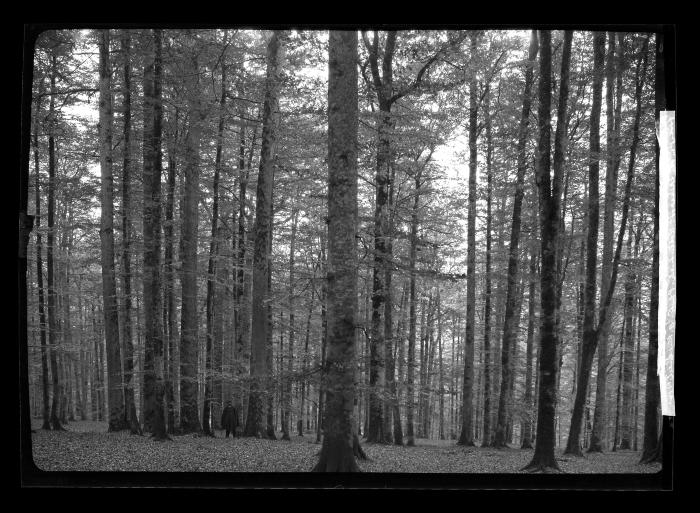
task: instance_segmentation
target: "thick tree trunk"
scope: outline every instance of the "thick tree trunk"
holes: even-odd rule
[[[331,31],[329,38],[329,159],[329,182],[328,219],[329,255],[327,279],[328,285],[328,353],[324,368],[326,396],[324,438],[319,461],[313,470],[319,472],[349,472],[358,471],[353,444],[358,442],[354,429],[353,414],[355,390],[355,332],[356,326],[358,258],[356,248],[357,216],[357,143],[358,121],[357,84],[357,33],[353,31]]]
[[[130,36],[128,30],[123,30],[121,40],[121,49],[123,53],[124,64],[123,103],[123,143],[122,192],[122,279],[123,301],[122,305],[123,331],[125,398],[126,419],[132,434],[143,434],[137,417],[134,397],[133,348],[133,341],[131,319],[132,314],[131,293],[131,237],[132,225],[130,217],[131,204],[130,200],[131,188],[131,67],[130,56]]]
[[[260,164],[256,194],[255,238],[253,260],[252,295],[251,368],[251,381],[247,416],[244,434],[248,436],[268,437],[264,419],[265,403],[265,376],[273,370],[268,365],[268,336],[271,327],[266,304],[270,271],[270,262],[269,247],[271,235],[273,176],[277,128],[279,114],[278,97],[281,79],[280,75],[283,52],[283,33],[275,30],[268,44],[267,51],[267,73]]]
[[[197,246],[200,163],[200,149],[203,115],[198,88],[199,66],[193,47],[192,54],[187,57],[187,71],[186,89],[189,117],[189,129],[186,136],[185,147],[184,191],[181,212],[181,270],[180,277],[182,289],[181,316],[180,370],[180,428],[183,433],[201,432],[198,401],[199,391],[197,350],[198,346],[197,271]]]
[[[125,428],[124,401],[121,366],[121,352],[119,338],[119,326],[114,254],[113,183],[112,165],[113,161],[112,148],[112,107],[109,52],[110,37],[108,28],[100,31],[100,111],[100,156],[101,178],[101,226],[100,230],[101,248],[102,286],[105,337],[107,349],[109,421],[109,431],[117,431]]]
[[[511,361],[511,354],[517,341],[517,320],[518,316],[516,310],[519,248],[522,204],[524,193],[524,176],[527,164],[525,153],[531,104],[531,92],[533,80],[533,69],[538,50],[536,31],[532,31],[525,77],[525,85],[517,148],[518,156],[518,165],[509,251],[506,295],[501,357],[501,385],[499,397],[497,420],[494,439],[492,445],[498,448],[506,447],[506,427],[509,409],[508,395],[512,385],[512,375],[514,362]],[[564,48],[563,60],[566,64],[567,74],[562,74],[562,83],[565,76],[568,80],[568,62],[567,58],[570,53],[571,38]],[[564,96],[564,106],[567,100]]]
[[[554,188],[550,184],[551,102],[551,32],[543,29],[539,33],[540,39],[540,68],[538,120],[539,135],[536,166],[536,179],[539,195],[539,202],[541,245],[541,308],[542,316],[540,329],[539,382],[538,412],[535,450],[532,460],[524,469],[535,471],[559,470],[554,456],[555,436],[557,344],[556,329],[556,251],[558,244],[559,208],[556,182],[562,178],[556,174],[553,176]]]
[[[161,144],[162,122],[161,87],[161,65],[162,31],[157,29],[153,33],[153,52],[144,69],[144,101],[143,212],[144,252],[143,261],[144,270],[143,287],[145,342],[144,372],[145,418],[146,428],[155,440],[170,439],[166,433],[165,412],[163,400],[164,394],[164,374],[162,308],[160,257],[161,237],[161,179],[162,161]]]

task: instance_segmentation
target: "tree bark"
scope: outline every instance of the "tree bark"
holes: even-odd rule
[[[653,215],[653,226],[652,271],[649,310],[649,342],[646,377],[644,427],[642,454],[639,462],[643,464],[661,461],[661,435],[658,431],[659,421],[660,387],[658,373],[658,318],[659,296],[659,150],[658,140],[655,146],[656,177],[655,181]],[[655,102],[656,118],[658,121],[659,113],[666,108],[665,93],[664,57],[662,51],[664,41],[663,34],[656,33],[655,58],[656,63],[655,74]]]
[[[599,225],[599,173],[600,145],[599,136],[603,73],[605,54],[605,32],[595,32],[594,39],[593,101],[590,121],[590,154],[588,184],[588,196],[586,258],[584,297],[583,330],[581,368],[578,377],[577,390],[565,454],[582,455],[579,437],[584,404],[590,376],[593,357],[596,349],[597,335],[595,328],[596,271],[597,265],[597,244]]]
[[[131,172],[131,86],[130,38],[129,31],[123,30],[121,36],[121,48],[124,60],[123,77],[123,146],[124,144],[122,176],[122,279],[123,301],[122,305],[123,331],[125,398],[126,418],[131,434],[143,434],[137,417],[134,397],[133,348],[133,339],[131,321],[132,314],[131,293],[131,237],[132,225],[130,216]]]
[[[38,115],[35,115],[33,140],[34,150],[35,185],[35,207],[36,259],[37,285],[38,291],[38,306],[40,329],[41,363],[42,377],[42,430],[51,430],[49,399],[48,352],[47,339],[47,325],[44,296],[42,250],[42,238],[40,229],[41,211],[40,174],[38,132]],[[39,112],[40,100],[36,104],[36,111]]]
[[[474,446],[473,419],[474,340],[476,299],[475,264],[476,183],[477,149],[477,90],[476,75],[472,74],[469,85],[470,106],[469,111],[469,152],[470,156],[469,169],[467,239],[468,237],[467,264],[467,291],[465,347],[462,416],[462,428],[457,445]],[[471,43],[471,58],[475,59],[477,52],[478,36],[473,31],[470,35]]]
[[[609,42],[606,69],[606,117],[607,133],[606,184],[604,210],[604,225],[601,288],[601,305],[605,297],[610,280],[613,252],[615,203],[617,184],[617,169],[616,162],[617,144],[619,125],[615,125],[614,88],[615,75],[621,73],[620,66],[622,56],[617,54],[617,71],[615,67],[615,32],[609,32]],[[596,401],[590,445],[588,452],[603,452],[602,442],[605,438],[606,416],[606,391],[608,358],[607,353],[608,338],[609,337],[611,312],[599,336],[598,345],[598,366],[596,388]],[[622,53],[622,47],[618,52]]]
[[[197,238],[199,211],[200,150],[202,127],[204,116],[198,89],[199,85],[199,66],[194,47],[190,48],[191,54],[187,56],[187,67],[186,90],[189,115],[189,128],[185,142],[184,190],[181,212],[181,270],[180,277],[182,289],[181,317],[180,366],[180,428],[182,433],[198,433],[202,431],[199,416],[198,395],[199,395],[197,350],[198,346],[197,275]],[[191,33],[184,37],[191,38]]]
[[[407,407],[407,421],[406,426],[407,442],[407,446],[415,446],[414,429],[414,412],[415,396],[414,391],[416,328],[417,317],[416,314],[416,255],[417,251],[418,215],[420,200],[421,175],[422,167],[417,170],[415,177],[414,200],[411,216],[410,249],[409,256],[409,318],[407,377],[407,395],[406,399]]]
[[[532,434],[533,386],[533,363],[534,341],[535,311],[535,285],[536,263],[536,255],[533,244],[533,248],[530,255],[529,274],[528,278],[529,282],[528,299],[528,320],[526,346],[526,371],[524,401],[525,413],[525,420],[522,424],[521,431],[521,449],[528,449],[532,448]]]
[[[216,277],[219,266],[218,262],[219,244],[218,238],[219,204],[219,184],[222,165],[222,154],[225,124],[226,90],[226,69],[225,56],[221,58],[221,90],[219,102],[219,114],[213,184],[213,191],[211,235],[207,274],[206,319],[206,349],[205,388],[202,424],[204,435],[215,436],[212,424],[212,395],[214,390],[213,361],[212,351],[221,344],[221,340],[215,337],[215,311],[216,307],[214,303],[217,296]],[[228,34],[225,30],[223,45],[227,45]]]
[[[295,331],[294,324],[294,309],[295,305],[294,294],[294,271],[296,244],[296,236],[299,211],[295,209],[292,214],[292,227],[290,243],[289,266],[289,283],[288,294],[289,316],[288,347],[287,376],[283,378],[284,387],[283,402],[283,417],[282,422],[283,440],[290,440],[290,436],[292,405],[292,381],[294,354]]]
[[[540,329],[539,386],[538,414],[535,451],[532,460],[524,469],[532,471],[547,471],[560,469],[554,457],[555,437],[556,386],[557,360],[556,313],[556,249],[558,245],[559,208],[556,183],[561,177],[555,174],[553,178],[554,188],[550,184],[551,97],[551,32],[542,29],[539,33],[540,39],[540,65],[538,121],[539,135],[536,164],[536,179],[539,195],[539,213],[541,241],[541,308],[542,316]]]
[[[166,389],[165,393],[167,414],[167,433],[174,433],[179,423],[179,359],[179,341],[177,315],[174,290],[175,286],[176,272],[174,266],[174,212],[175,204],[176,164],[175,150],[178,134],[178,110],[175,108],[172,132],[170,136],[168,152],[168,163],[167,190],[165,210],[165,222],[163,227],[165,247],[164,256],[164,276],[165,280],[164,289],[166,316],[164,325],[167,329],[168,336],[167,345],[168,358],[164,359],[168,370],[165,385]]]
[[[328,94],[329,116],[329,152],[328,221],[329,255],[327,276],[328,288],[328,351],[324,368],[326,396],[324,438],[319,461],[313,470],[319,472],[348,472],[359,471],[354,455],[353,442],[357,443],[353,419],[355,387],[355,331],[356,327],[358,258],[356,248],[357,216],[357,144],[358,122],[357,77],[357,33],[353,31],[331,31],[329,37],[329,87]]]
[[[107,348],[109,423],[109,431],[118,431],[126,428],[125,421],[121,366],[121,354],[119,338],[119,328],[114,253],[113,182],[112,165],[113,161],[112,148],[112,106],[109,52],[110,37],[108,29],[102,29],[99,34],[100,66],[100,149],[101,184],[101,226],[100,230],[101,248],[102,286],[105,337]]]
[[[164,374],[162,308],[160,259],[161,239],[161,183],[162,161],[161,144],[162,122],[161,87],[161,71],[162,31],[156,28],[153,32],[153,52],[149,57],[144,70],[144,101],[143,212],[144,252],[143,259],[144,270],[143,289],[145,341],[144,374],[145,418],[146,428],[155,440],[169,439],[166,430],[164,402]]]
[[[531,91],[533,79],[533,69],[538,50],[536,31],[532,31],[525,77],[525,85],[517,148],[518,156],[518,167],[513,211],[508,263],[506,296],[501,357],[501,385],[499,397],[497,420],[494,439],[492,445],[497,448],[507,447],[506,438],[506,427],[509,410],[508,394],[512,383],[512,375],[514,362],[511,361],[511,354],[514,346],[517,342],[517,320],[518,316],[516,310],[519,248],[522,204],[524,193],[524,176],[526,168],[526,157],[525,153],[531,103]],[[568,55],[570,55],[571,42],[570,31],[566,31],[569,36],[568,45],[565,44],[562,60],[562,83],[568,76]],[[566,106],[566,96],[562,103]],[[566,65],[567,74],[563,73]]]
[[[278,98],[280,86],[281,61],[283,57],[283,33],[275,30],[267,45],[267,71],[260,164],[256,194],[256,213],[254,231],[255,237],[253,258],[251,356],[251,381],[247,416],[244,434],[248,436],[267,437],[264,418],[265,404],[265,378],[272,370],[268,365],[268,333],[271,329],[267,308],[268,283],[270,274],[270,263],[269,246],[271,235],[273,173],[279,112]]]

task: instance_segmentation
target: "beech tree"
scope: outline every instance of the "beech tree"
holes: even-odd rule
[[[357,134],[358,130],[357,75],[357,33],[353,31],[331,31],[329,35],[328,138],[328,164],[329,168],[328,191],[328,333],[326,358],[324,363],[325,387],[325,415],[324,438],[320,456],[314,472],[358,472],[353,449],[354,429],[353,415],[355,387],[355,338],[357,302],[357,262],[356,237],[357,215]]]
[[[113,182],[112,165],[113,161],[112,146],[112,102],[110,80],[111,72],[109,54],[110,48],[110,34],[108,29],[104,29],[99,32],[100,60],[100,132],[101,204],[101,225],[100,229],[102,268],[103,308],[107,353],[109,404],[109,431],[117,431],[125,428],[124,401],[121,367],[121,352],[119,338],[118,310],[114,256]]]
[[[267,437],[267,431],[263,426],[263,415],[266,402],[265,387],[265,378],[272,370],[268,361],[268,335],[272,332],[265,302],[268,291],[270,275],[269,248],[271,238],[273,175],[273,169],[276,147],[277,126],[279,122],[279,108],[278,97],[279,93],[281,65],[284,53],[284,40],[285,34],[281,31],[274,31],[269,40],[267,48],[267,75],[264,106],[260,164],[256,194],[255,227],[254,225],[255,242],[253,258],[252,306],[251,357],[251,384],[247,417],[244,433],[247,436]]]

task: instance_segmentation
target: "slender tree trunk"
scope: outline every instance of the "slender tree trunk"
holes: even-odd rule
[[[525,414],[525,421],[522,425],[521,430],[521,449],[532,449],[532,433],[533,391],[532,387],[533,381],[533,363],[534,341],[535,311],[535,285],[536,263],[536,254],[533,246],[530,256],[529,272],[528,311],[528,319],[526,349],[526,371],[524,400]]]
[[[627,251],[628,266],[626,271],[624,305],[625,325],[623,332],[623,342],[621,346],[622,367],[621,384],[622,395],[620,428],[621,433],[619,449],[629,451],[632,447],[632,415],[634,410],[633,401],[634,331],[634,312],[636,276],[633,265],[632,256],[632,224],[630,222],[626,247]]]
[[[486,84],[485,107],[486,118],[485,122],[487,141],[487,202],[486,225],[486,248],[485,281],[484,326],[483,351],[483,376],[484,380],[483,397],[483,425],[482,446],[488,446],[490,442],[491,428],[491,395],[492,391],[491,376],[491,289],[492,213],[492,127],[490,111],[490,84]]]
[[[165,393],[167,409],[167,433],[174,433],[179,419],[179,342],[177,316],[174,291],[175,287],[176,272],[174,268],[174,213],[175,201],[176,167],[175,149],[177,140],[178,109],[174,112],[173,131],[169,142],[168,155],[168,161],[167,192],[165,210],[165,221],[163,228],[165,245],[164,260],[164,275],[165,281],[164,290],[167,315],[165,324],[168,334],[167,351],[169,357],[164,360],[168,368]]]
[[[409,270],[410,274],[409,289],[409,330],[408,337],[407,388],[407,421],[406,426],[407,442],[407,446],[415,446],[414,431],[414,408],[415,400],[414,387],[415,361],[416,327],[417,318],[416,313],[416,255],[417,251],[418,215],[420,200],[421,174],[422,168],[419,168],[415,176],[414,200],[411,218],[410,251],[409,256]]]
[[[604,210],[604,225],[601,288],[601,304],[605,297],[610,280],[613,252],[615,202],[617,185],[617,166],[615,165],[617,149],[617,136],[614,118],[615,44],[615,32],[608,32],[609,41],[606,68],[606,117],[607,133],[606,184]],[[608,358],[607,353],[608,338],[612,311],[599,336],[598,345],[598,369],[596,387],[596,401],[589,452],[603,452],[602,442],[605,438],[606,417],[606,391]],[[618,67],[616,74],[620,74],[621,55],[617,55]]]
[[[494,439],[492,445],[498,448],[506,447],[506,427],[509,410],[508,394],[511,388],[513,367],[511,356],[514,346],[517,342],[518,316],[516,311],[519,245],[521,226],[521,214],[524,191],[524,177],[526,166],[525,148],[526,144],[531,104],[531,91],[533,79],[533,69],[538,50],[538,45],[535,31],[532,31],[526,71],[525,86],[517,149],[518,153],[518,168],[513,211],[508,263],[506,296],[501,358],[501,385],[499,397],[497,420]],[[571,32],[567,31],[569,44],[565,44],[562,60],[562,91],[566,91],[565,77],[568,82],[568,58],[571,46]],[[566,106],[566,96],[562,93],[563,103]]]
[[[294,324],[294,309],[295,305],[294,294],[294,271],[296,244],[296,237],[298,218],[298,210],[295,209],[292,214],[292,227],[290,243],[289,266],[289,284],[288,293],[289,315],[288,348],[287,376],[281,379],[284,385],[283,404],[283,411],[282,428],[284,440],[290,440],[290,432],[292,408],[292,381],[294,354],[295,331]]]
[[[104,326],[107,349],[109,422],[109,431],[117,431],[125,428],[124,402],[121,367],[121,353],[119,339],[119,327],[114,256],[114,241],[112,151],[112,107],[109,52],[110,37],[108,28],[100,31],[100,152],[101,182],[101,226],[100,230]]]
[[[473,74],[469,86],[470,105],[469,114],[469,144],[470,156],[469,171],[467,236],[468,240],[467,261],[467,291],[465,347],[462,416],[462,430],[457,445],[473,446],[473,393],[475,317],[476,297],[475,254],[476,192],[477,140],[477,90],[476,75]],[[477,47],[477,33],[471,33],[471,57],[476,59]]]
[[[656,177],[655,182],[653,214],[653,227],[652,270],[649,309],[649,338],[645,393],[644,431],[642,452],[640,463],[644,464],[661,461],[661,435],[658,431],[659,421],[660,387],[658,373],[658,318],[659,296],[659,152],[658,141],[655,146]],[[656,34],[655,69],[655,101],[656,119],[658,120],[660,111],[666,109],[665,92],[664,60],[662,50],[664,41],[663,34]]]
[[[275,31],[268,43],[267,52],[267,73],[260,164],[256,195],[255,239],[252,286],[253,290],[252,309],[251,356],[251,380],[247,418],[244,432],[246,436],[267,437],[264,425],[264,407],[265,389],[264,377],[272,371],[268,364],[267,350],[268,332],[272,329],[265,304],[269,287],[270,263],[269,247],[271,235],[273,176],[273,166],[276,149],[276,136],[279,113],[278,98],[280,83],[281,62],[283,54],[282,31]]]
[[[215,311],[216,307],[214,303],[217,298],[216,276],[219,267],[218,263],[219,243],[218,239],[219,197],[219,184],[222,165],[222,154],[225,124],[226,92],[226,79],[227,81],[225,58],[221,59],[221,90],[219,104],[219,116],[213,184],[213,192],[211,236],[207,275],[206,320],[206,353],[205,376],[205,390],[202,420],[202,427],[205,435],[214,436],[212,421],[212,397],[214,386],[214,381],[212,361],[212,351],[222,343],[221,339],[215,338]],[[225,30],[223,45],[227,45],[228,34]]]
[[[352,443],[358,443],[353,427],[353,415],[355,388],[355,330],[356,326],[358,258],[356,248],[357,215],[357,151],[356,147],[358,126],[357,79],[357,31],[331,31],[329,38],[329,180],[328,221],[329,255],[327,279],[328,283],[328,352],[324,370],[326,397],[324,438],[319,461],[313,470],[319,472],[359,472]]]
[[[123,301],[122,305],[124,362],[125,398],[126,418],[131,434],[143,434],[137,417],[134,398],[133,347],[133,339],[131,321],[132,314],[131,293],[131,234],[132,226],[130,217],[131,205],[130,199],[131,187],[131,85],[130,38],[128,30],[123,30],[121,40],[121,47],[124,59],[123,108],[123,143],[124,147],[122,175],[122,279]]]
[[[235,373],[237,377],[245,375],[249,370],[246,364],[250,359],[249,350],[250,318],[248,305],[246,283],[246,201],[247,187],[249,174],[245,162],[245,126],[240,128],[239,160],[238,165],[239,169],[238,214],[236,268],[235,274],[236,278],[234,320],[234,329],[236,336],[234,353],[236,362]],[[237,411],[243,413],[244,395],[245,391],[243,385],[234,385],[234,400]],[[254,132],[250,147],[254,144]]]
[[[614,432],[612,442],[612,452],[616,452],[618,447],[619,433],[620,419],[623,371],[624,360],[623,349],[625,331],[627,328],[627,318],[625,314],[620,339],[620,353],[618,365],[617,385],[616,406],[615,415]]]
[[[33,136],[34,154],[35,182],[35,205],[36,261],[37,282],[38,294],[38,306],[40,329],[41,361],[42,377],[42,429],[47,430],[51,430],[49,399],[48,349],[47,342],[47,324],[45,308],[43,278],[42,247],[42,238],[40,229],[41,213],[40,174],[38,132],[38,115],[35,115],[34,132]],[[39,111],[40,104],[37,100],[36,110]]]
[[[597,243],[599,226],[599,167],[600,153],[599,136],[603,73],[605,53],[605,32],[595,32],[594,39],[593,102],[590,121],[590,154],[588,184],[588,195],[586,259],[584,298],[583,332],[581,366],[578,378],[577,390],[565,453],[581,456],[580,435],[581,421],[593,358],[596,348],[598,334],[595,329],[596,272],[597,260]]]

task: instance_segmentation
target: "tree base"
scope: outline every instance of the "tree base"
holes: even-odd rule
[[[521,445],[521,449],[531,449],[533,448],[532,444],[530,440],[526,438],[527,439],[524,439]]]
[[[550,465],[540,464],[532,464],[532,463],[524,467],[520,470],[525,471],[532,473],[539,473],[537,472],[546,473],[562,473],[561,469],[555,464],[554,466]]]
[[[353,453],[355,457],[363,460],[367,460],[368,458],[362,447],[360,445],[359,438],[357,434],[356,433],[353,437]]]
[[[348,447],[342,440],[324,440],[324,444],[320,452],[320,457],[319,461],[311,472],[360,472],[361,470],[357,464],[354,452],[354,443],[352,448]]]

